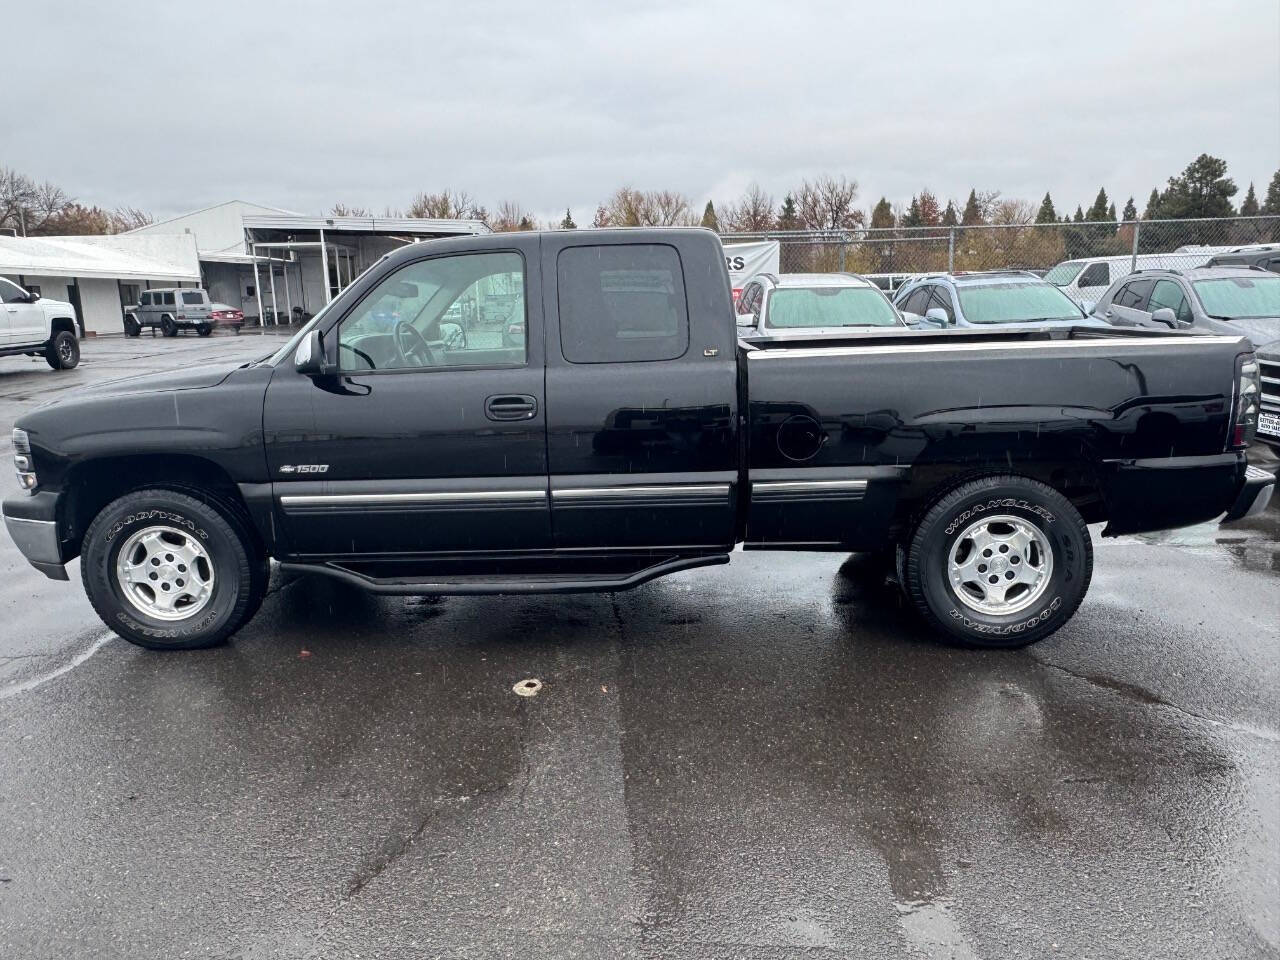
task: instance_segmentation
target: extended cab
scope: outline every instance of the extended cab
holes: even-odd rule
[[[42,356],[54,370],[72,369],[79,364],[80,348],[74,309],[70,303],[42,297],[4,278],[0,278],[0,356],[17,355]]]
[[[1258,411],[1258,367],[1244,338],[1102,328],[1000,332],[883,330],[835,340],[738,342],[729,281],[718,237],[708,231],[667,229],[501,234],[408,245],[375,264],[274,355],[253,363],[118,381],[24,415],[13,434],[23,495],[4,501],[7,529],[32,563],[55,579],[78,554],[87,595],[106,623],[135,644],[185,649],[220,642],[250,618],[266,591],[270,560],[383,592],[424,594],[618,590],[670,572],[727,561],[735,545],[764,550],[895,552],[902,585],[922,615],[941,632],[975,645],[1021,646],[1061,627],[1083,599],[1093,567],[1089,523],[1106,521],[1112,535],[1242,516],[1265,506],[1274,478],[1245,466]],[[500,304],[505,321],[454,330]]]

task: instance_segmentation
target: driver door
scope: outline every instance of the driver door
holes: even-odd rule
[[[290,555],[300,558],[375,556],[391,558],[448,553],[539,550],[551,547],[541,337],[526,335],[541,328],[537,237],[516,239],[510,249],[443,254],[396,266],[325,333],[326,352],[338,360],[339,374],[315,378],[296,373],[288,361],[275,371],[265,400],[264,432],[276,506]]]

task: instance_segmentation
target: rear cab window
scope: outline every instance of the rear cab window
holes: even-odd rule
[[[562,355],[571,364],[660,361],[677,359],[687,353],[689,342],[689,320],[682,266],[676,248],[663,244],[617,244],[567,247],[557,255],[559,325]]]
[[[204,301],[203,295],[199,292],[184,291],[181,295],[183,305],[202,305]]]

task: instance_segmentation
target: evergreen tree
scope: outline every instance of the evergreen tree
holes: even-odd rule
[[[1265,200],[1262,205],[1260,212],[1265,215],[1280,215],[1280,170],[1278,170],[1271,179]]]
[[[566,208],[566,213],[560,224],[560,229],[576,229],[577,226],[572,217],[569,208]]]
[[[1134,198],[1131,196],[1126,203],[1122,213],[1123,220],[1128,221],[1133,221],[1137,219],[1137,210],[1134,202]]]
[[[712,201],[709,199],[705,206],[700,225],[705,228],[709,229],[718,233],[719,229],[718,218]]]
[[[1046,192],[1035,221],[1038,224],[1054,223],[1057,219],[1057,215],[1049,193]]]
[[[1107,219],[1108,198],[1104,188],[1101,188],[1093,204],[1085,214],[1085,220],[1091,222],[1100,222]]]
[[[1241,205],[1240,210],[1241,216],[1257,216],[1261,207],[1257,199],[1252,181],[1249,185],[1245,198]]]
[[[1161,215],[1167,218],[1215,218],[1235,215],[1234,208],[1230,198],[1237,193],[1236,183],[1226,176],[1227,162],[1203,153],[1188,165],[1179,176],[1170,178],[1167,187],[1160,195]]]
[[[1117,218],[1116,208],[1113,201],[1108,207],[1107,214],[1107,220],[1112,223],[1116,222]]]
[[[981,224],[983,221],[981,208],[979,204],[975,189],[971,189],[970,193],[965,206],[961,220],[961,225],[968,226]]]
[[[1146,205],[1143,215],[1143,219],[1148,220],[1160,218],[1161,214],[1160,207],[1160,195],[1157,188],[1153,188]]]
[[[1072,220],[1076,223],[1081,223],[1085,221],[1085,217],[1082,209],[1080,205],[1078,205],[1077,210]]]
[[[959,218],[953,202],[948,201],[942,217],[942,226],[953,227],[957,225]]]
[[[793,196],[788,193],[779,209],[777,217],[777,229],[782,230],[794,230],[800,228],[800,222]]]
[[[895,220],[890,203],[882,196],[872,210],[869,226],[873,229],[888,229],[895,226]]]
[[[907,212],[903,215],[900,226],[907,228],[920,227],[923,223],[920,201],[918,196],[913,196]]]

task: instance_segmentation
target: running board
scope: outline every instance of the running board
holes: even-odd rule
[[[383,564],[378,561],[303,563],[284,562],[279,564],[283,571],[317,574],[335,578],[375,593],[393,595],[464,595],[610,592],[630,589],[662,576],[693,568],[729,563],[728,554],[668,557],[640,566],[603,573],[589,573],[586,563],[578,570],[566,569],[564,564],[555,564],[562,569],[555,572],[538,572],[535,567],[519,573],[509,569],[499,573],[411,575],[411,562],[398,561],[393,564]],[[386,565],[398,568],[395,575],[376,575],[377,567]],[[585,558],[574,558],[581,564]]]

